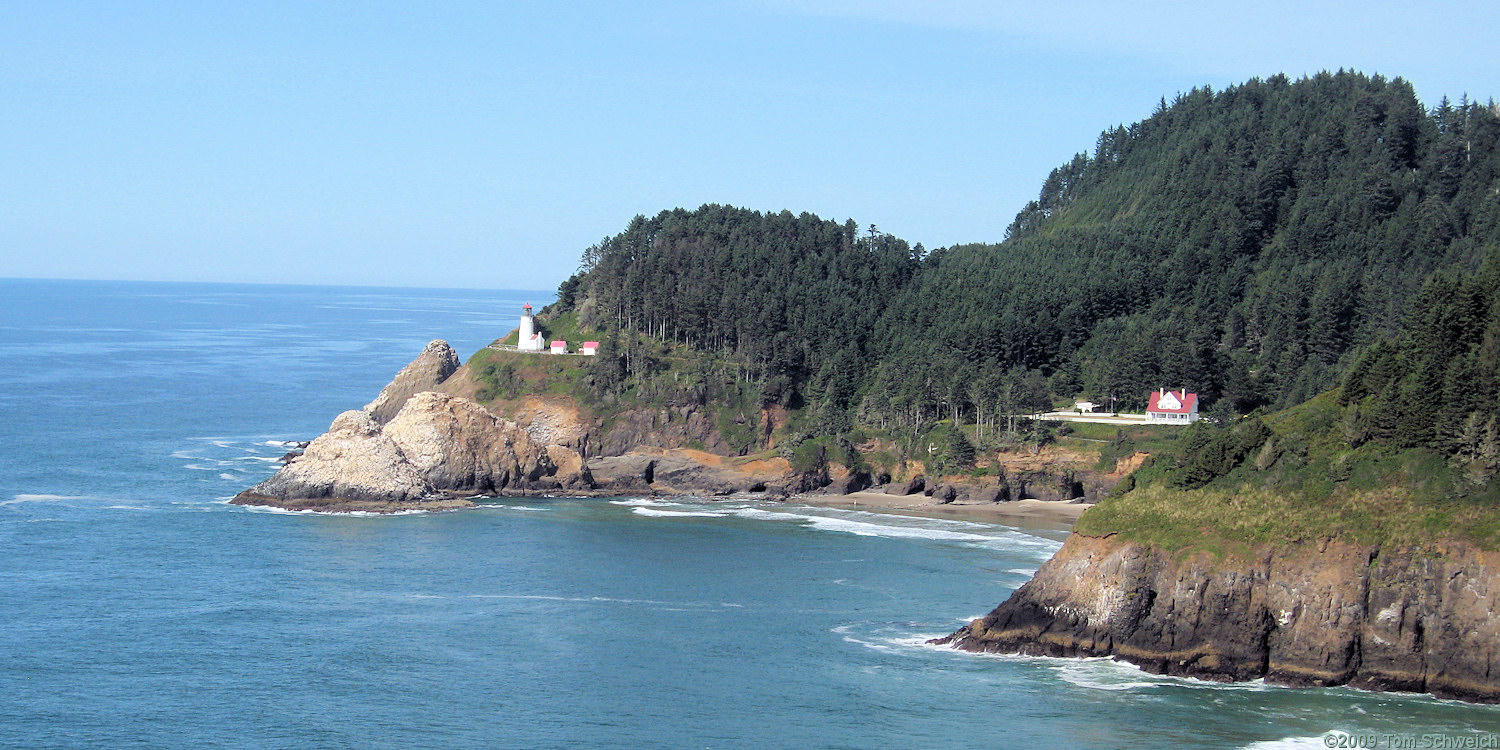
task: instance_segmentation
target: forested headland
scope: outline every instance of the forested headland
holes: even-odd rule
[[[948,429],[959,464],[974,445],[1046,439],[1039,428],[1012,418],[1080,398],[1139,409],[1150,391],[1163,387],[1194,390],[1217,423],[1190,440],[1199,448],[1243,427],[1239,419],[1296,407],[1325,392],[1343,452],[1368,444],[1431,451],[1485,485],[1496,470],[1496,269],[1500,252],[1500,109],[1466,99],[1425,108],[1404,80],[1341,71],[1292,80],[1280,75],[1217,91],[1204,87],[1161,101],[1145,120],[1104,130],[1092,149],[1054,170],[998,243],[927,249],[860,223],[712,205],[636,217],[625,230],[590,247],[543,319],[598,334],[606,346],[575,389],[594,401],[647,397],[661,403],[709,403],[732,391],[742,419],[769,405],[787,410],[792,442],[869,434],[921,436]],[[1257,432],[1223,454],[1207,482],[1252,462],[1268,436]]]

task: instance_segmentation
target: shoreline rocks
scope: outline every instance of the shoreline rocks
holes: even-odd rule
[[[1431,693],[1439,697],[1489,703],[1500,702],[1500,605],[1500,554],[1456,543],[1386,550],[1334,541],[1263,546],[1250,560],[1217,560],[1203,553],[1184,557],[1110,537],[1089,537],[1075,533],[1035,577],[989,614],[934,642],[969,651],[1062,657],[1114,656],[1151,672],[1219,681],[1265,680],[1270,683],[1298,686],[1348,685],[1364,689]]]

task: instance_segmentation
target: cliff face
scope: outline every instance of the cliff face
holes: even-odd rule
[[[792,474],[790,466],[784,459],[761,460],[744,462],[697,450],[640,447],[625,455],[590,458],[587,463],[591,478],[601,490],[611,492],[650,492],[654,494],[728,495],[738,493],[762,492],[785,483]]]
[[[988,615],[938,641],[964,650],[1049,656],[1116,656],[1152,672],[1224,681],[1258,679],[1289,685],[1347,685],[1371,689],[1428,692],[1439,697],[1500,703],[1500,554],[1457,543],[1387,550],[1328,541],[1315,545],[1286,545],[1259,549],[1250,561],[1219,561],[1203,554],[1177,559],[1165,552],[1116,539],[1074,535],[1034,578]]]
[[[622,456],[641,448],[673,450],[694,447],[719,455],[732,455],[736,452],[720,433],[711,411],[694,405],[653,408],[612,408],[607,415],[582,405],[571,395],[531,393],[512,398],[483,400],[481,396],[484,389],[471,364],[459,368],[437,385],[427,388],[486,403],[489,408],[522,426],[536,439],[565,446],[585,456]],[[764,430],[774,429],[776,415],[764,410],[760,424]]]
[[[669,449],[681,448],[691,444],[701,444],[706,451],[718,454],[729,454],[734,451],[723,439],[714,424],[711,416],[693,405],[658,409],[642,409],[623,411],[616,415],[612,426],[602,439],[602,455],[620,455],[642,446]]]

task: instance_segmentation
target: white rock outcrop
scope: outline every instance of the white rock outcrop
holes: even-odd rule
[[[302,456],[295,458],[269,479],[242,493],[240,497],[256,496],[282,501],[336,500],[347,503],[409,503],[435,498],[438,494],[432,484],[416,466],[411,463],[392,439],[382,434],[380,426],[364,411],[352,410],[341,413],[333,422],[327,432],[311,442]]]
[[[418,393],[433,390],[452,375],[460,366],[458,354],[446,341],[439,339],[429,343],[416,359],[403,368],[372,402],[363,407],[376,422],[383,425],[395,417],[409,398]]]
[[[434,341],[384,389],[379,397],[364,409],[342,412],[325,432],[269,479],[239,494],[235,504],[269,505],[293,509],[390,511],[413,507],[451,507],[468,504],[463,497],[506,490],[544,490],[587,483],[587,474],[578,455],[567,448],[535,441],[516,423],[499,418],[474,400],[418,388],[436,386],[457,368],[457,356],[445,341]],[[566,468],[559,477],[559,463]]]

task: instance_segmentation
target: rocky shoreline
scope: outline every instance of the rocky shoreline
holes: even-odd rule
[[[619,455],[583,456],[590,444],[589,431],[557,414],[527,413],[523,424],[498,416],[465,394],[468,383],[450,383],[461,370],[456,352],[445,341],[433,341],[364,408],[339,414],[324,434],[283,457],[284,466],[272,477],[236,495],[232,504],[269,506],[295,511],[396,513],[417,510],[449,510],[472,506],[475,497],[552,495],[605,496],[628,494],[723,496],[754,493],[783,498],[802,487],[804,479],[791,473],[785,461],[731,464],[720,456],[699,451],[641,446]]]
[[[1247,559],[1218,559],[1204,553],[1183,557],[1111,537],[1092,537],[1075,533],[1034,578],[988,615],[935,642],[967,651],[1061,657],[1113,656],[1155,673],[1222,681],[1260,680],[1290,686],[1350,686],[1372,690],[1418,692],[1473,702],[1500,703],[1500,622],[1495,610],[1500,591],[1500,554],[1458,544],[1388,550],[1327,540],[1314,544],[1267,545]]]
[[[340,413],[325,433],[284,458],[284,465],[274,476],[238,494],[231,502],[301,511],[390,513],[470,507],[474,497],[565,495],[586,497],[628,494],[756,497],[781,501],[810,494],[842,496],[870,489],[880,478],[865,472],[794,472],[786,459],[742,460],[671,445],[665,434],[642,433],[640,445],[613,445],[624,432],[612,429],[608,453],[587,455],[599,442],[591,425],[562,409],[528,405],[517,408],[516,422],[497,415],[471,397],[473,389],[452,347],[434,340],[364,408]],[[1067,501],[1083,500],[1087,492],[1074,475],[1026,471],[1012,474],[995,487],[929,482],[922,478],[881,486],[888,494],[934,505],[999,505],[1028,496]]]

